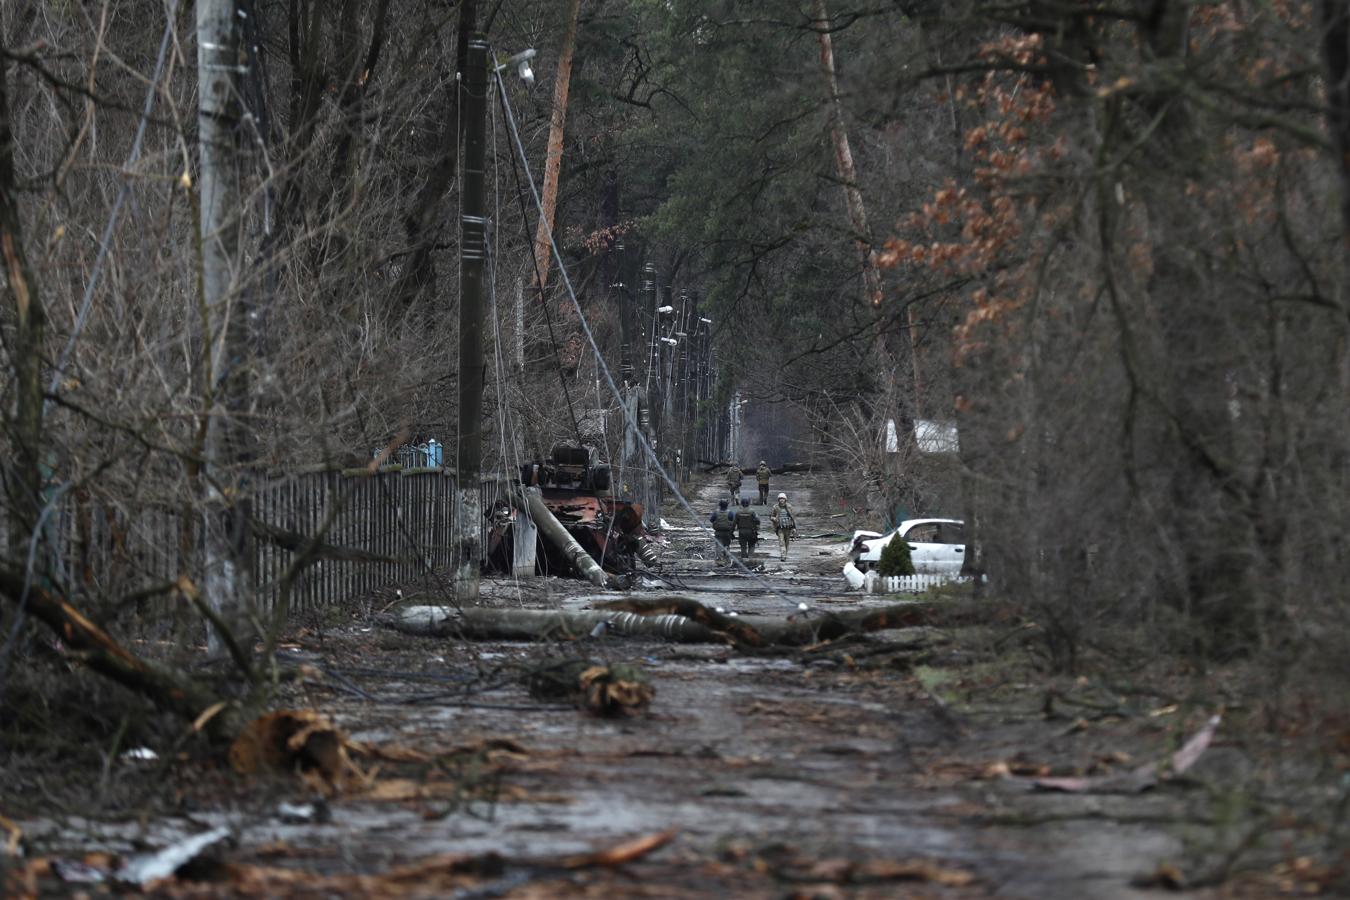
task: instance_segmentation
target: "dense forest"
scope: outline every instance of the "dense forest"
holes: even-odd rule
[[[956,514],[967,526],[966,574],[1029,635],[1047,671],[1076,673],[1086,658],[1185,666],[1198,676],[1236,660],[1251,664],[1236,694],[1280,704],[1345,692],[1350,499],[1350,2],[739,0],[11,0],[0,6],[0,444],[3,448],[0,690],[43,657],[52,632],[84,663],[192,721],[226,695],[250,698],[212,721],[226,734],[276,686],[250,656],[255,637],[272,650],[279,621],[252,610],[232,566],[242,542],[267,538],[250,519],[246,485],[303,471],[360,467],[402,445],[438,438],[453,468],[464,379],[482,379],[482,474],[501,477],[574,435],[619,458],[622,420],[603,380],[654,339],[647,322],[625,320],[645,278],[703,318],[718,363],[705,393],[679,423],[687,469],[700,455],[686,436],[716,424],[735,395],[809,424],[782,458],[812,459],[874,528],[909,514]],[[51,530],[61,515],[131,523],[175,515],[185,568],[156,583],[83,577]],[[188,672],[191,651],[150,662],[122,645],[147,629],[202,634],[204,617],[249,689],[241,695]],[[482,338],[459,334],[467,222],[486,265]],[[956,427],[960,452],[939,461],[913,446],[916,421]],[[287,534],[298,557],[286,584],[333,547],[319,534]],[[483,149],[481,218],[465,215],[468,146]]]

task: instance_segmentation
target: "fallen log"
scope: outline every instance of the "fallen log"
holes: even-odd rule
[[[567,640],[590,635],[600,626],[603,633],[668,640],[680,643],[716,643],[725,641],[717,632],[677,615],[649,616],[618,612],[593,610],[572,611],[466,608],[459,610],[446,606],[410,606],[381,620],[382,624],[408,634],[439,637],[457,637],[473,640]]]
[[[382,624],[405,633],[438,637],[457,637],[473,640],[565,640],[604,634],[666,640],[679,643],[728,643],[747,650],[776,646],[806,646],[857,633],[920,626],[950,626],[989,621],[988,607],[971,604],[904,602],[875,609],[782,618],[756,615],[728,617],[689,598],[671,596],[656,598],[626,598],[602,603],[592,610],[546,610],[467,608],[460,610],[447,606],[411,606],[381,620]]]

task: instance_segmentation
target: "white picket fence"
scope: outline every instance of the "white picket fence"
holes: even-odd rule
[[[969,577],[955,576],[943,574],[915,574],[917,575],[881,577],[870,579],[866,587],[869,593],[906,593],[921,594],[930,588],[949,583],[970,581]]]

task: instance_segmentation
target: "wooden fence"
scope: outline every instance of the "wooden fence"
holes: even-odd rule
[[[323,558],[308,563],[292,583],[291,608],[310,608],[339,602],[451,567],[455,516],[455,476],[445,468],[405,469],[391,465],[374,474],[315,471],[259,479],[252,492],[254,518],[272,538],[256,537],[252,578],[259,605],[269,610],[277,599],[281,580],[302,544],[295,539],[312,537],[328,521],[322,543],[346,552],[347,559]],[[201,571],[201,512],[142,505],[132,510],[77,497],[65,497],[47,530],[55,550],[57,579],[75,599],[111,600]],[[497,481],[482,483],[483,510],[490,510],[503,491]]]

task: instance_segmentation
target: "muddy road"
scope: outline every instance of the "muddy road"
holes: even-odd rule
[[[165,896],[520,896],[1006,897],[1063,898],[1146,896],[1161,867],[1180,858],[1202,821],[1195,792],[1171,785],[1140,795],[1067,795],[1033,791],[1029,776],[1117,770],[1164,753],[1190,724],[1183,713],[1087,717],[1051,708],[1040,676],[969,630],[910,629],[880,633],[832,648],[749,656],[719,645],[675,645],[607,635],[546,643],[469,642],[408,636],[379,624],[394,606],[434,597],[435,585],[419,594],[385,595],[354,609],[301,618],[281,655],[306,674],[283,691],[285,707],[320,711],[348,735],[362,782],[317,801],[312,787],[286,773],[242,776],[189,740],[155,748],[158,760],[138,760],[106,747],[104,770],[64,781],[19,758],[5,793],[5,812],[22,830],[28,856],[72,860],[144,853],[210,828],[228,828],[229,839],[209,851],[222,870],[195,883],[173,878],[156,889]],[[847,593],[840,572],[850,523],[822,480],[802,475],[776,477],[771,489],[789,493],[803,537],[781,563],[767,524],[750,576],[716,565],[708,540],[671,504],[662,573],[634,593],[677,593],[730,612],[806,616],[896,601]],[[611,720],[530,696],[523,685],[530,671],[555,660],[576,657],[639,666],[656,692],[645,714]],[[464,889],[404,882],[399,890],[357,880],[446,853],[508,860]],[[581,609],[606,596],[580,582],[549,578],[487,583],[483,603],[508,607]],[[556,870],[509,861],[567,858],[660,833],[668,843],[623,865]],[[705,516],[726,489],[711,475],[690,498]],[[60,894],[77,888],[49,872],[36,882],[40,893]],[[294,873],[294,881],[257,881],[262,871]]]

